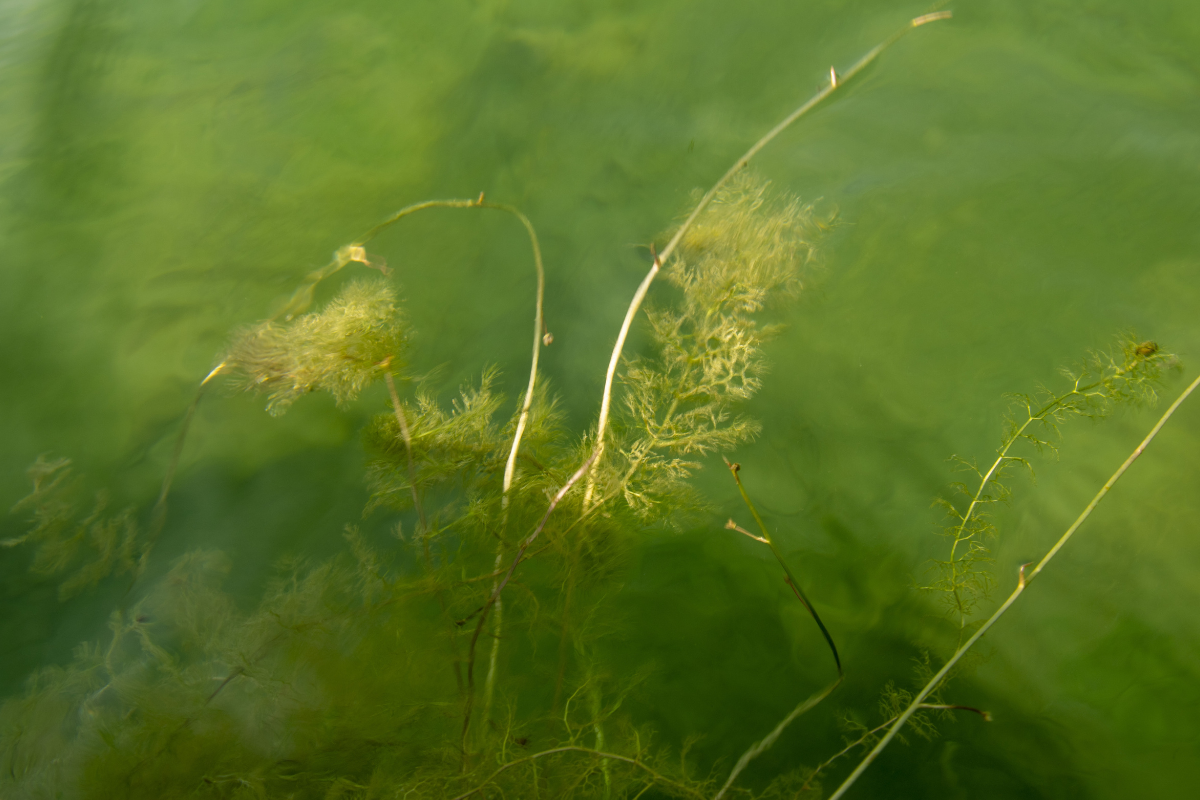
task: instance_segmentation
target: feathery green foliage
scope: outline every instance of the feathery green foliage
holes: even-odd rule
[[[329,391],[341,405],[357,397],[402,350],[404,339],[392,290],[381,280],[367,281],[357,280],[350,283],[320,312],[311,312],[283,324],[267,321],[242,331],[235,340],[226,359],[227,366],[241,375],[243,389],[267,393],[269,413],[280,415],[300,396],[318,390]]]
[[[843,729],[848,732],[844,746],[813,768],[803,768],[779,780],[791,797],[820,796],[820,778],[844,757],[858,751],[871,749],[862,763],[832,796],[840,798],[874,756],[894,738],[903,742],[902,725],[926,740],[938,736],[938,720],[949,720],[955,712],[971,712],[990,722],[989,712],[944,700],[947,684],[969,667],[966,655],[976,640],[1024,589],[1026,579],[1023,566],[1018,590],[966,644],[962,638],[970,613],[985,596],[993,577],[981,567],[988,560],[987,540],[997,534],[987,510],[989,505],[1006,500],[1012,493],[1002,481],[1014,463],[1034,471],[1027,457],[1013,451],[1021,442],[1039,452],[1048,448],[1056,453],[1061,424],[1078,416],[1100,421],[1121,405],[1140,405],[1155,402],[1165,368],[1177,366],[1178,360],[1155,344],[1125,333],[1111,350],[1090,352],[1079,367],[1061,370],[1069,385],[1057,393],[1043,387],[1035,396],[1019,394],[1005,422],[1005,433],[997,457],[986,471],[960,458],[955,458],[981,479],[974,492],[963,483],[955,487],[971,500],[964,510],[943,499],[938,501],[948,509],[952,522],[945,532],[952,541],[950,560],[935,562],[943,577],[931,588],[945,593],[950,608],[959,616],[959,640],[953,658],[935,674],[927,649],[916,663],[915,690],[905,689],[890,679],[882,688],[878,702],[879,723],[868,727],[854,713],[842,712]],[[764,535],[760,538],[731,522],[726,526],[771,545],[769,534],[755,514]],[[1169,413],[1187,396],[1186,391]]]
[[[482,377],[478,388],[464,387],[449,411],[440,407],[435,397],[425,392],[418,393],[413,404],[401,404],[410,429],[411,446],[416,470],[416,488],[423,494],[433,487],[451,480],[461,480],[464,488],[482,482],[485,487],[490,480],[493,485],[498,461],[502,470],[509,437],[505,437],[495,423],[495,417],[504,400],[491,389],[497,374],[489,370]],[[368,439],[383,456],[372,461],[369,471],[369,482],[373,489],[371,509],[384,504],[399,508],[411,507],[409,476],[405,468],[405,444],[395,414],[384,413],[376,416],[367,432]]]
[[[33,484],[32,492],[13,506],[12,513],[30,513],[32,528],[24,535],[0,541],[0,546],[7,548],[29,543],[37,547],[31,570],[41,575],[58,575],[74,568],[73,573],[59,585],[59,597],[65,599],[94,586],[109,576],[138,572],[144,550],[132,507],[113,514],[109,512],[109,497],[103,490],[96,492],[91,511],[83,516],[80,511],[78,480],[73,476],[70,459],[47,460],[40,456],[27,470]]]
[[[190,553],[139,600],[114,612],[109,644],[83,647],[73,665],[40,673],[27,696],[4,707],[4,770],[10,788],[32,793],[85,784],[101,796],[371,796],[374,791],[435,799],[468,794],[570,797],[632,797],[651,788],[665,796],[704,797],[711,787],[674,762],[622,710],[624,697],[637,680],[613,680],[593,657],[592,642],[607,631],[604,608],[620,578],[626,541],[657,519],[686,511],[686,480],[704,454],[730,448],[758,430],[734,408],[757,390],[764,366],[759,347],[770,330],[757,318],[772,297],[795,295],[799,267],[811,257],[815,229],[811,209],[791,199],[771,200],[765,183],[748,177],[730,186],[700,219],[668,273],[680,301],[650,314],[653,353],[630,359],[623,374],[626,402],[619,443],[605,464],[607,496],[584,510],[580,488],[564,493],[559,511],[545,516],[546,499],[574,472],[589,442],[565,432],[543,381],[510,412],[490,369],[447,407],[423,389],[404,399],[390,379],[404,341],[394,294],[381,282],[351,282],[322,308],[282,323],[264,322],[239,334],[219,372],[241,387],[267,393],[270,413],[280,414],[302,395],[320,388],[346,403],[377,377],[388,379],[393,401],[365,431],[373,456],[366,475],[373,492],[365,513],[398,515],[391,555],[348,527],[348,554],[327,563],[287,565],[256,611],[241,613],[219,587],[227,565],[218,553]],[[523,698],[517,716],[503,647],[489,659],[489,686],[498,685],[499,705],[476,706],[484,666],[476,645],[500,591],[499,568],[536,525],[543,535],[537,549],[521,549],[523,562],[506,595],[503,642],[526,640],[551,657],[532,667],[552,691]],[[94,513],[71,539],[63,533],[74,508],[56,498],[67,482],[67,463],[39,461],[32,470],[35,491],[19,508],[36,508],[36,528],[21,540],[51,542],[70,555],[89,531],[109,531]],[[522,417],[522,437],[513,483],[504,491],[505,464]],[[123,549],[97,563],[133,563]],[[65,557],[47,552],[38,562],[59,567]]]
[[[1005,422],[1005,432],[995,460],[984,469],[975,462],[955,457],[956,461],[979,479],[977,484],[955,483],[954,488],[965,500],[958,504],[944,498],[937,499],[950,520],[943,533],[952,542],[948,559],[933,562],[939,578],[928,588],[941,593],[950,611],[958,618],[960,629],[965,629],[980,601],[987,596],[995,580],[985,565],[991,562],[989,541],[998,534],[988,507],[1012,496],[1005,479],[1013,466],[1024,466],[1033,475],[1033,463],[1016,449],[1020,445],[1039,453],[1047,449],[1056,452],[1061,425],[1073,418],[1104,419],[1119,405],[1140,405],[1153,402],[1164,367],[1177,361],[1152,342],[1139,342],[1135,336],[1125,334],[1111,350],[1090,353],[1078,367],[1062,370],[1068,386],[1058,392],[1043,387],[1034,395],[1018,394]]]
[[[810,260],[823,225],[815,217],[813,208],[790,196],[771,197],[768,181],[744,171],[719,193],[685,233],[675,259],[664,271],[665,280],[678,289],[679,303],[650,309],[647,314],[654,352],[626,360],[619,379],[624,391],[624,413],[617,418],[615,454],[606,465],[605,495],[619,494],[644,520],[667,518],[679,508],[695,507],[696,499],[688,494],[686,480],[698,466],[697,457],[730,450],[758,435],[759,423],[736,414],[736,407],[757,393],[765,367],[760,349],[775,329],[760,324],[757,317],[770,300],[795,296],[800,287],[800,268]]]

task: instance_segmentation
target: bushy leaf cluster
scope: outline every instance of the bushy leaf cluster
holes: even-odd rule
[[[620,377],[625,391],[623,412],[617,423],[618,456],[609,466],[607,492],[618,493],[644,520],[671,518],[673,509],[695,507],[697,499],[689,493],[687,479],[699,466],[698,457],[728,451],[758,435],[759,423],[737,413],[738,406],[758,392],[766,367],[761,348],[775,328],[761,324],[756,315],[771,301],[796,295],[801,285],[801,268],[812,258],[821,227],[812,208],[793,197],[772,195],[769,184],[751,173],[742,173],[720,192],[686,232],[676,258],[664,269],[664,278],[678,290],[679,301],[673,305],[661,304],[647,312],[653,352],[626,360]]]
[[[183,557],[155,587],[137,587],[113,614],[109,638],[80,648],[72,665],[42,670],[0,713],[0,794],[8,796],[266,798],[637,797],[652,789],[657,796],[702,798],[711,793],[707,778],[690,775],[685,752],[674,759],[624,712],[624,700],[640,679],[612,674],[595,642],[615,629],[605,606],[620,585],[627,546],[650,523],[700,506],[686,483],[703,456],[733,448],[759,430],[737,407],[758,390],[765,367],[760,347],[772,331],[757,318],[772,297],[794,295],[816,231],[811,210],[792,199],[771,199],[765,182],[745,177],[721,193],[692,229],[665,274],[678,296],[649,313],[650,352],[624,361],[615,444],[597,466],[602,492],[587,506],[576,484],[547,516],[548,502],[590,456],[592,439],[565,431],[546,381],[534,372],[530,402],[513,406],[495,390],[497,373],[489,369],[448,404],[400,371],[406,336],[393,290],[382,281],[350,281],[322,309],[242,329],[215,373],[266,397],[268,411],[279,415],[308,392],[325,391],[343,405],[376,380],[387,383],[390,401],[367,427],[370,535],[348,525],[345,553],[327,562],[285,563],[256,609],[243,611],[220,587],[229,565],[222,554],[199,551]],[[63,591],[90,585],[111,572],[132,571],[141,557],[132,513],[108,516],[102,499],[84,520],[63,494],[70,484],[67,461],[40,461],[33,466],[34,492],[17,508],[33,512],[33,529],[7,545],[38,544],[37,568],[50,573],[84,561]],[[516,460],[511,483],[503,477],[510,457]]]
[[[242,387],[267,393],[269,413],[280,415],[300,396],[318,390],[329,392],[341,405],[356,398],[363,389],[379,377],[380,371],[400,355],[405,340],[393,292],[382,280],[368,281],[356,280],[348,284],[321,312],[311,312],[283,324],[269,320],[241,331],[233,343],[226,360],[229,369],[240,377]]]
[[[949,558],[932,563],[937,577],[928,588],[940,593],[961,628],[965,628],[980,602],[987,597],[995,581],[990,570],[990,541],[998,533],[989,507],[1012,496],[1007,480],[1012,466],[1024,467],[1033,475],[1033,466],[1028,456],[1047,450],[1056,453],[1062,424],[1074,418],[1104,419],[1120,406],[1139,406],[1155,401],[1164,370],[1177,363],[1176,357],[1161,350],[1157,344],[1125,333],[1110,350],[1092,352],[1078,366],[1061,370],[1067,386],[1057,391],[1044,387],[1034,394],[1017,394],[1005,420],[1005,431],[995,459],[987,468],[955,456],[955,460],[977,480],[953,485],[960,500],[938,499],[950,519],[943,532],[951,542]]]
[[[138,572],[145,548],[132,507],[111,513],[109,496],[103,489],[95,493],[90,512],[82,513],[79,497],[81,490],[68,458],[49,460],[40,455],[27,471],[33,484],[32,492],[17,503],[11,511],[29,515],[32,527],[23,535],[0,541],[0,547],[10,548],[27,543],[36,547],[32,568],[35,573],[45,575],[71,573],[59,586],[59,599],[66,599],[97,584],[109,576]]]

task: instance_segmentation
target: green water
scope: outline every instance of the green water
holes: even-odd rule
[[[595,417],[607,357],[628,300],[650,261],[645,248],[766,129],[923,7],[883,2],[571,2],[20,2],[0,1],[0,222],[4,242],[0,286],[0,502],[10,506],[27,492],[24,470],[41,452],[69,458],[120,503],[152,506],[182,414],[234,328],[261,318],[334,250],[403,204],[430,197],[486,197],[519,206],[539,229],[547,267],[546,317],[555,338],[542,363],[574,429]],[[773,368],[751,408],[765,435],[734,455],[843,652],[848,682],[749,768],[743,783],[760,787],[781,770],[819,762],[840,747],[839,708],[870,718],[884,682],[907,683],[922,643],[941,648],[939,610],[913,588],[944,549],[932,500],[959,478],[947,457],[992,458],[1008,393],[1054,381],[1056,369],[1129,328],[1179,354],[1189,381],[1200,358],[1200,7],[1191,2],[965,2],[953,5],[955,19],[919,29],[760,155],[756,168],[780,187],[837,210],[839,219],[769,355]],[[991,710],[990,725],[971,715],[943,726],[939,739],[890,748],[851,797],[1177,797],[1200,779],[1199,399],[1192,399],[1034,587],[985,640],[986,661],[948,689],[949,700]],[[615,630],[602,647],[619,674],[653,666],[625,709],[674,749],[693,734],[697,769],[728,763],[832,675],[819,634],[782,583],[766,550],[720,526],[743,508],[716,458],[698,480],[721,510],[706,526],[646,536],[614,596]],[[249,608],[280,555],[324,556],[342,549],[341,527],[362,517],[362,426],[386,398],[378,386],[347,412],[316,396],[274,419],[253,396],[215,392],[199,407],[150,576],[196,546],[223,549],[235,563],[227,587]],[[446,397],[490,362],[510,399],[524,388],[533,287],[525,234],[507,218],[433,212],[390,229],[370,248],[393,267],[416,338],[411,370],[430,373]],[[1155,421],[1153,411],[1130,411],[1096,426],[1077,421],[996,516],[998,595],[1007,595],[1019,564],[1040,557]],[[113,584],[60,604],[55,581],[28,575],[24,550],[0,550],[0,687],[12,695],[35,668],[67,662],[79,641],[101,641],[122,588]],[[6,517],[3,536],[20,534],[24,521]]]

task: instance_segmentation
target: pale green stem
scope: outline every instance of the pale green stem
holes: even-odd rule
[[[1076,394],[1077,390],[1073,390],[1055,399],[1044,407],[1035,415],[1027,414],[1028,418],[1010,437],[1000,450],[997,458],[983,477],[979,487],[962,517],[960,524],[954,530],[954,538],[950,555],[950,562],[955,600],[960,616],[960,630],[966,626],[966,608],[959,591],[956,552],[958,545],[969,537],[963,537],[962,533],[980,503],[985,490],[999,468],[1004,462],[1010,449],[1022,436],[1030,424],[1042,419],[1067,398]]]
[[[965,644],[961,646],[947,662],[914,697],[909,706],[900,714],[895,723],[828,800],[841,798],[897,734],[902,726],[921,706],[926,698],[935,691],[958,662],[1009,609],[1032,581],[1062,548],[1132,464],[1153,440],[1168,420],[1200,384],[1199,376],[1181,394],[1161,417],[1149,433],[1103,486],[1083,511],[1030,573],[1026,576],[1022,565],[1017,587],[1007,599]]]
[[[528,384],[509,455],[506,464],[503,481],[504,506],[507,507],[507,498],[514,476],[519,447],[531,408],[537,375],[540,349],[548,334],[544,334],[545,329],[543,313],[544,288],[545,280],[541,252],[534,228],[526,216],[514,207],[496,204],[485,205],[507,211],[517,216],[527,230],[532,245],[537,276],[537,286],[531,366]]]
[[[652,282],[702,212],[709,206],[720,190],[768,144],[781,133],[865,69],[885,50],[914,28],[937,20],[949,18],[951,12],[937,12],[917,17],[873,48],[840,77],[831,67],[831,82],[781,121],[747,150],[706,193],[675,233],[661,252],[656,255],[650,269],[642,280],[628,308],[608,364],[596,434],[594,471],[603,455],[615,375],[629,330]],[[594,490],[594,474],[591,474],[586,485],[583,508],[588,509]]]
[[[982,478],[978,489],[953,533],[954,540],[951,549],[949,562],[951,570],[952,589],[960,618],[959,645],[966,626],[967,609],[960,592],[958,565],[956,554],[958,545],[973,538],[974,534],[963,536],[963,532],[970,521],[988,485],[993,479],[1003,463],[1008,458],[1007,454],[1013,445],[1021,439],[1029,425],[1038,421],[1043,421],[1073,396],[1087,397],[1092,390],[1104,384],[1103,379],[1081,387],[1077,378],[1072,390],[1054,398],[1034,414],[1027,409],[1027,419],[1003,444],[997,458]],[[1120,376],[1125,374],[1132,368],[1127,364],[1115,371],[1114,376]]]
[[[528,233],[534,257],[537,280],[535,311],[535,329],[530,376],[505,470],[503,482],[503,506],[507,512],[509,490],[513,481],[520,444],[529,417],[536,381],[540,347],[551,338],[545,331],[543,310],[544,292],[544,270],[539,242],[533,225],[521,211],[511,205],[486,202],[482,193],[477,199],[430,200],[404,207],[366,232],[354,242],[337,250],[330,263],[308,275],[286,304],[273,316],[290,319],[305,309],[311,301],[316,284],[353,261],[366,261],[365,245],[386,228],[404,218],[419,211],[436,208],[489,208],[504,211],[517,217]],[[407,451],[408,469],[414,503],[419,516],[423,534],[428,529],[416,486],[411,436],[390,372],[385,372],[385,378]],[[496,605],[493,642],[485,693],[485,716],[490,710],[494,691],[495,669],[498,658],[501,618],[498,589],[500,584],[493,585],[493,601]],[[468,696],[464,722],[464,742],[469,725],[471,700]],[[502,559],[503,546],[501,542],[497,552],[497,569]],[[475,639],[469,661],[473,664]]]
[[[419,495],[417,486],[414,459],[412,453],[412,436],[390,371],[385,364],[384,375],[385,381],[393,407],[394,415],[398,423],[406,451],[407,469],[414,507],[417,512],[420,525],[420,535],[423,541],[427,541],[428,526]]]
[[[549,343],[550,337],[545,331],[543,308],[545,279],[540,246],[532,224],[525,215],[514,207],[496,204],[487,204],[516,215],[528,232],[533,251],[537,280],[533,344],[529,380],[504,473],[502,489],[502,506],[504,510],[504,526],[506,530],[509,501],[509,493],[515,473],[515,466],[522,437],[528,420],[535,388],[541,345]],[[503,622],[501,597],[496,595],[492,617],[492,643],[486,680],[483,717],[485,721],[490,718],[494,695],[495,681]],[[498,573],[502,562],[504,544],[502,540],[497,545],[495,569]],[[499,578],[498,574],[491,588],[495,593]]]
[[[839,676],[837,680],[824,689],[813,695],[801,703],[787,716],[764,738],[750,747],[741,757],[738,761],[720,790],[714,796],[713,800],[721,800],[734,781],[752,760],[760,755],[772,746],[786,728],[797,718],[820,703],[827,697],[839,686],[843,679]]]

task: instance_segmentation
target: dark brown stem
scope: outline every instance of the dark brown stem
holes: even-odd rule
[[[740,480],[740,465],[724,460],[734,479],[744,502],[750,511],[762,535],[756,536],[730,522],[726,527],[736,530],[768,545],[784,572],[786,581],[802,604],[806,607],[827,642],[835,662],[839,678],[843,677],[844,673],[839,654],[831,635],[813,606],[792,574],[790,568],[775,544],[762,519]]]
[[[461,734],[461,772],[466,773],[468,766],[468,738],[473,707],[474,695],[474,671],[476,647],[493,602],[489,602],[483,608],[472,636],[469,647],[467,662],[467,676],[462,729]]]

